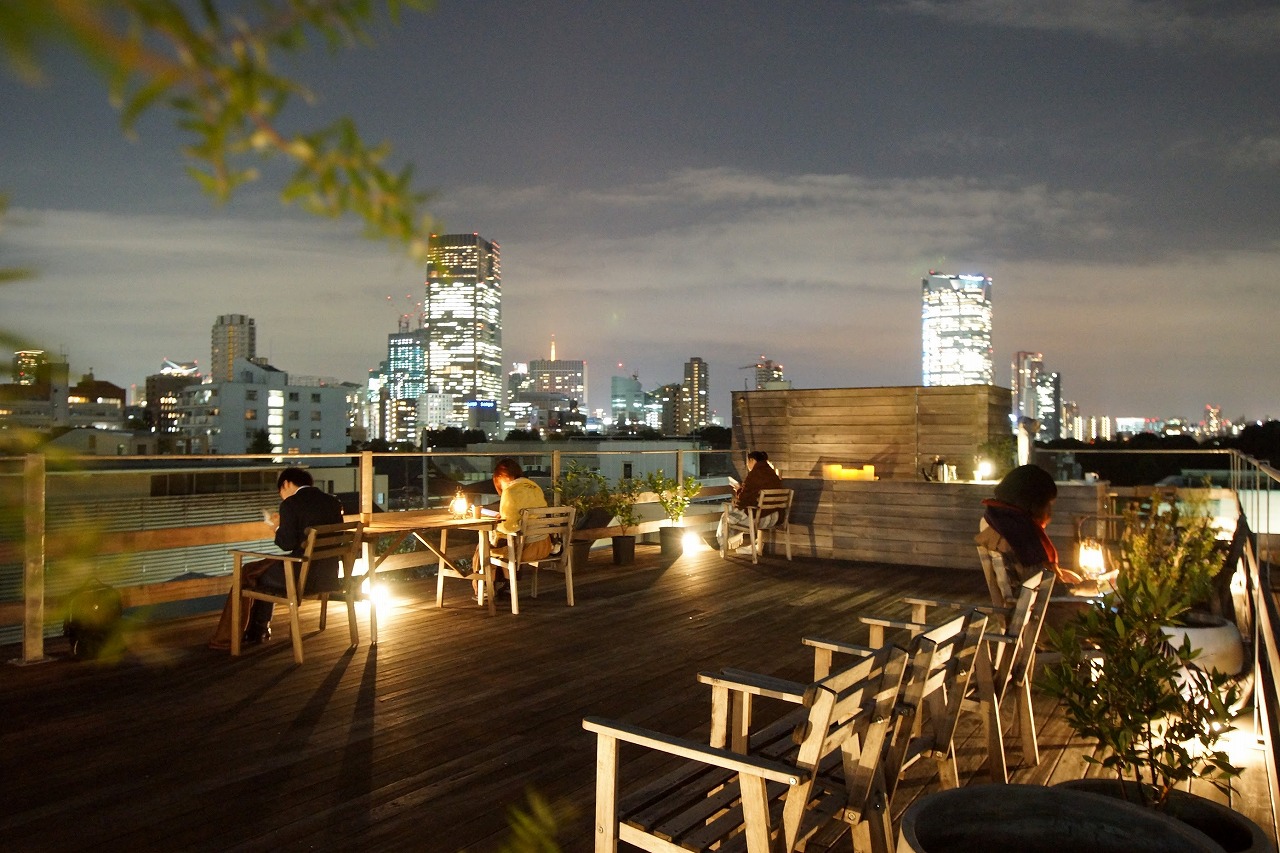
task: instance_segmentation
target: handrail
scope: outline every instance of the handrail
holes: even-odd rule
[[[1253,695],[1255,736],[1261,741],[1266,759],[1263,763],[1267,774],[1271,805],[1273,838],[1280,838],[1280,813],[1276,810],[1280,799],[1280,782],[1277,760],[1280,747],[1280,693],[1277,689],[1277,676],[1280,672],[1280,646],[1277,642],[1277,628],[1280,624],[1280,615],[1271,583],[1270,563],[1259,561],[1254,546],[1254,537],[1245,526],[1241,559],[1245,573],[1248,593],[1253,612],[1254,688]],[[1248,525],[1242,515],[1241,524]]]

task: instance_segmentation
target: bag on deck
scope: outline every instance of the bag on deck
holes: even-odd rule
[[[70,596],[64,623],[64,634],[70,641],[72,655],[81,660],[97,658],[109,639],[118,632],[122,614],[122,602],[120,593],[112,587],[96,579],[90,579]]]

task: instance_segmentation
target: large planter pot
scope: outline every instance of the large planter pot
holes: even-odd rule
[[[1242,637],[1236,625],[1226,619],[1207,613],[1193,611],[1187,616],[1188,626],[1166,626],[1161,629],[1173,645],[1180,645],[1184,635],[1189,638],[1193,649],[1200,649],[1201,653],[1195,660],[1196,665],[1206,671],[1216,670],[1227,675],[1238,675],[1244,667],[1245,657]]]
[[[614,565],[626,566],[634,564],[636,536],[632,535],[612,537],[613,561]]]
[[[969,853],[973,851],[1018,851],[1022,853],[1067,853],[1072,850],[1094,853],[1220,853],[1221,848],[1205,835],[1187,825],[1122,800],[1068,788],[1027,785],[974,785],[931,793],[914,802],[903,815],[897,853]]]
[[[570,543],[572,565],[575,570],[585,567],[588,560],[592,546],[595,543],[591,540],[575,540]]]
[[[663,558],[677,558],[683,555],[683,538],[684,532],[683,528],[671,526],[664,526],[659,528],[660,552]]]
[[[1182,790],[1173,790],[1170,795],[1163,810],[1159,813],[1190,826],[1212,839],[1227,853],[1250,853],[1276,850],[1265,833],[1255,822],[1226,806]],[[1102,778],[1094,778],[1061,782],[1056,788],[1088,793],[1099,796],[1105,796],[1128,803],[1137,801],[1139,796],[1136,783]]]

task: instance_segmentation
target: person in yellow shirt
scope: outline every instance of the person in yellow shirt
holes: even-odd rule
[[[519,532],[521,510],[528,508],[539,508],[548,506],[543,489],[532,481],[524,477],[523,470],[517,461],[511,458],[502,458],[494,465],[493,482],[500,499],[498,513],[502,519],[495,529],[489,532],[491,557],[502,558],[506,557],[509,538]],[[553,543],[549,537],[542,535],[525,541],[522,552],[522,560],[534,561],[546,558],[552,553]],[[497,586],[500,591],[506,584],[499,575]],[[479,555],[478,550],[472,565],[478,565]]]

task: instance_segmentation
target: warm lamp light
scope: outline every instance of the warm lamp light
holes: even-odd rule
[[[977,465],[976,472],[976,479],[982,481],[990,479],[993,472],[993,467],[991,462],[987,460],[980,460]]]
[[[455,518],[464,518],[468,512],[468,501],[459,487],[455,496],[449,504],[450,511]]]
[[[1080,541],[1078,548],[1078,567],[1086,577],[1096,578],[1106,573],[1106,558],[1104,549],[1101,543],[1092,539],[1085,539]]]

